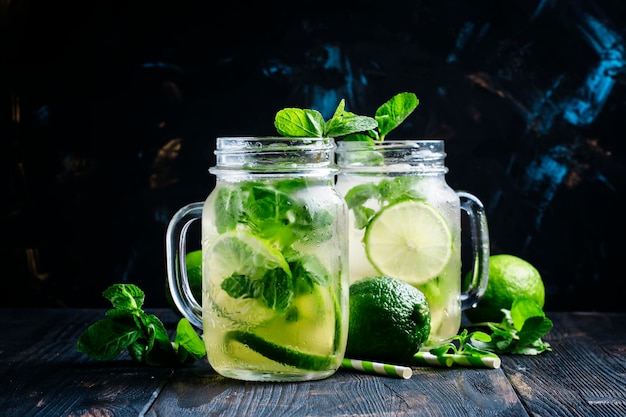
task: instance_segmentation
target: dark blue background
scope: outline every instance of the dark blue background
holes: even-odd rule
[[[414,114],[391,137],[439,137],[446,140],[449,185],[477,194],[487,208],[493,253],[511,253],[527,259],[539,269],[547,286],[546,309],[623,310],[622,288],[625,221],[622,213],[626,176],[624,152],[626,113],[624,1],[620,0],[583,1],[537,0],[486,1],[443,0],[380,2],[265,2],[234,0],[219,6],[203,1],[111,1],[99,2],[12,0],[2,11],[1,53],[2,191],[0,222],[2,280],[1,305],[38,306],[107,306],[100,293],[113,282],[133,282],[146,290],[148,306],[165,305],[164,235],[168,220],[181,205],[206,198],[214,183],[206,169],[213,164],[214,139],[220,135],[273,135],[273,115],[283,107],[313,107],[328,116],[342,97],[352,112],[371,115],[379,105],[399,91],[414,91],[422,102]]]

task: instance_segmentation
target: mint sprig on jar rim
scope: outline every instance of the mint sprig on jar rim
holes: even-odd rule
[[[329,120],[325,121],[323,116],[318,110],[297,108],[286,108],[278,111],[275,117],[274,125],[280,135],[290,137],[328,137],[343,138],[343,140],[360,141],[383,141],[388,134],[402,123],[419,105],[419,100],[414,93],[402,92],[395,95],[377,109],[374,117],[361,116],[345,110],[345,99],[341,100],[333,115]]]

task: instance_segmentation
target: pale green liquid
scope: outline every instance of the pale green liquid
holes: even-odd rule
[[[415,188],[424,200],[440,212],[445,219],[453,237],[452,247],[454,252],[440,274],[423,284],[415,286],[423,292],[427,299],[431,313],[431,331],[427,344],[436,344],[457,334],[461,323],[461,309],[460,294],[461,290],[460,215],[459,201],[455,192],[448,187],[442,179],[434,177],[420,177],[416,182]],[[381,275],[368,260],[363,241],[365,229],[357,229],[352,209],[349,215],[349,279],[350,283],[369,277]],[[344,196],[354,186],[368,182],[378,182],[382,177],[350,175],[340,175],[336,187],[338,192]],[[364,205],[378,212],[381,208],[378,201],[368,200]]]
[[[221,375],[238,379],[256,381],[291,381],[321,379],[332,375],[340,366],[347,340],[348,282],[343,272],[347,267],[347,237],[345,231],[347,212],[342,200],[326,186],[319,185],[302,190],[294,196],[314,212],[318,209],[330,211],[337,219],[332,238],[321,242],[310,236],[297,241],[283,252],[291,251],[315,256],[330,274],[329,282],[325,285],[314,285],[312,292],[295,297],[287,312],[279,312],[268,308],[254,298],[231,298],[219,285],[225,278],[203,261],[203,337],[206,346],[209,363]],[[228,333],[237,330],[252,333],[274,344],[304,353],[330,358],[328,366],[324,369],[308,370],[275,361],[257,352],[244,344],[226,337]],[[204,208],[210,215],[203,215],[202,236],[203,251],[210,250],[210,243],[219,235],[213,220],[216,191],[206,201]],[[244,231],[249,227],[243,222],[236,227]],[[218,187],[233,186],[218,184]]]

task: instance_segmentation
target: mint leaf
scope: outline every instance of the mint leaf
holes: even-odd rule
[[[373,183],[367,183],[363,184],[360,184],[352,188],[347,192],[345,196],[345,200],[350,210],[354,208],[362,205],[370,199],[378,199],[380,194],[377,185]]]
[[[123,352],[126,348],[136,341],[141,335],[132,318],[127,315],[110,318],[106,318],[91,325],[80,336],[77,342],[77,351],[86,354],[94,359],[104,361],[113,359]]]
[[[239,274],[233,274],[222,281],[220,287],[232,298],[257,298],[260,294],[258,284],[261,281],[248,279],[247,276]]]
[[[283,312],[290,306],[293,299],[294,293],[293,276],[289,275],[283,270],[279,268],[267,270],[261,279],[261,299],[266,306],[274,311]]]
[[[371,218],[376,212],[371,208],[364,206],[365,202],[371,199],[379,199],[380,194],[377,185],[373,183],[367,183],[365,184],[360,184],[350,189],[344,197],[349,209],[353,211],[355,222],[355,227],[362,229],[367,226]]]
[[[506,312],[505,317],[509,319],[517,330],[522,330],[523,327],[528,318],[539,317],[546,317],[543,311],[533,299],[523,297],[515,300],[508,315]]]
[[[333,132],[342,129],[342,125],[344,121],[345,109],[345,101],[343,98],[338,105],[333,115],[329,120],[325,122],[324,132],[329,132],[329,131]]]
[[[415,188],[415,184],[421,179],[416,176],[400,176],[389,179],[384,179],[378,183],[379,197],[379,202],[382,204],[392,204],[407,200],[422,200],[422,198]]]
[[[298,289],[297,294],[310,293],[313,285],[318,285],[326,287],[330,284],[331,276],[327,269],[319,259],[312,255],[304,255],[294,261],[289,263],[293,276],[298,277],[298,282],[295,283]]]
[[[419,104],[419,101],[417,97],[414,93],[403,92],[397,94],[390,99],[378,108],[375,114],[375,118],[378,125],[378,132],[379,136],[378,140],[383,141],[388,134],[402,123],[416,108]]]
[[[235,229],[243,211],[242,204],[242,194],[239,188],[231,187],[223,187],[218,190],[216,195],[215,212],[214,218],[215,220],[217,231],[221,234]]]
[[[174,342],[174,347],[177,353],[178,361],[182,364],[192,365],[192,364],[201,359],[206,355],[206,350],[204,342],[198,335],[190,323],[186,318],[182,318],[177,325],[176,336]]]
[[[290,305],[293,298],[294,292],[293,276],[289,274],[280,268],[267,269],[261,279],[251,279],[244,275],[234,274],[223,280],[220,286],[231,298],[253,298],[257,299],[270,309],[281,312],[286,310]]]
[[[343,115],[342,124],[325,130],[324,137],[341,137],[355,132],[366,131],[373,129],[378,125],[375,119],[365,116],[359,116],[350,113],[349,115]]]
[[[324,137],[325,122],[322,114],[315,110],[295,108],[286,108],[281,110],[276,114],[274,124],[279,134],[289,137]]]
[[[377,184],[370,183],[357,185],[349,190],[344,197],[349,209],[352,210],[355,218],[355,226],[360,229],[366,228],[369,222],[376,212],[364,204],[369,200],[376,200],[382,206],[392,204],[409,199],[416,200],[422,199],[415,190],[414,183],[420,179],[414,176],[403,176],[390,179],[383,179]]]
[[[142,330],[141,337],[129,347],[129,352],[134,360],[153,366],[168,366],[176,363],[176,353],[170,341],[166,330],[161,321],[154,315],[147,315],[142,311],[137,315],[141,322],[140,326]]]
[[[518,335],[519,339],[517,345],[523,349],[527,346],[536,347],[538,346],[533,345],[552,329],[552,322],[544,316],[535,316],[534,317],[530,317],[525,321],[523,326]]]
[[[143,291],[136,286],[131,284],[114,284],[103,292],[103,296],[112,303],[113,307],[117,309],[130,310],[135,310],[141,308],[144,302],[145,295]]]
[[[345,106],[345,100],[342,98],[332,118],[325,124],[324,137],[339,137],[348,135],[357,132],[365,131],[376,128],[378,124],[376,120],[372,118],[364,116],[360,116],[344,110]]]

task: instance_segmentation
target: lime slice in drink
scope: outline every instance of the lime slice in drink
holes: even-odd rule
[[[300,369],[311,370],[315,371],[328,369],[337,359],[333,356],[325,356],[305,353],[290,347],[278,345],[252,333],[234,330],[227,333],[226,340],[231,341],[235,341],[245,346],[271,360]]]
[[[452,252],[452,235],[445,220],[440,213],[428,204],[420,201],[407,200],[385,207],[374,216],[367,227],[364,238],[365,247],[368,258],[374,267],[382,274],[400,279],[411,284],[421,284],[438,275],[448,262]]]
[[[290,275],[291,272],[287,263],[281,252],[270,245],[265,241],[248,232],[242,231],[236,231],[220,235],[210,244],[206,251],[206,266],[209,278],[208,295],[212,308],[216,309],[221,316],[238,322],[253,325],[268,319],[275,313],[256,298],[249,296],[233,297],[223,290],[221,285],[224,280],[232,276],[240,275],[251,281],[261,278],[269,270],[280,268]]]
[[[260,324],[247,330],[233,330],[226,333],[225,340],[228,344],[228,351],[231,357],[250,363],[268,367],[275,366],[277,363],[305,370],[322,370],[329,369],[337,360],[336,354],[338,339],[341,335],[341,323],[328,288],[314,285],[312,292],[295,298],[293,304],[285,314],[276,315]]]
[[[337,314],[329,288],[318,285],[313,285],[312,291],[307,294],[297,296],[284,315],[278,315],[253,330],[256,335],[279,345],[300,346],[309,353],[326,354],[334,350],[335,338],[338,337],[336,320],[340,320]]]

